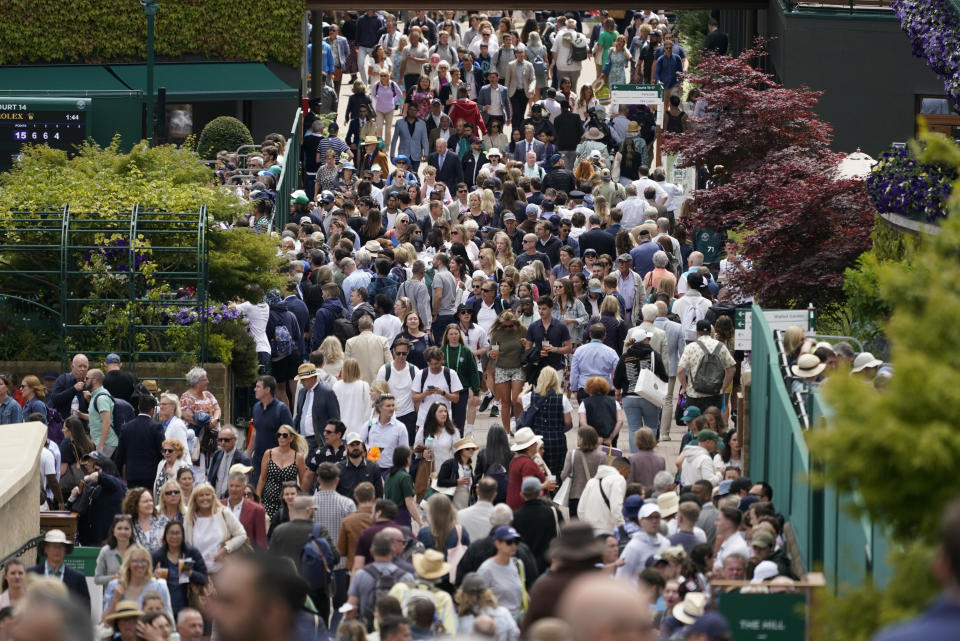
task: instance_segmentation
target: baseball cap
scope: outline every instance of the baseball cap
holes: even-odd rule
[[[120,364],[121,360],[118,354],[114,353],[111,353],[106,356],[104,363],[109,364]]]
[[[588,291],[591,293],[602,293],[602,286],[599,280],[592,277],[588,282]]]
[[[659,506],[655,503],[645,503],[641,508],[639,512],[638,518],[642,519],[644,518],[648,518],[655,514],[660,516],[660,510]]]
[[[704,319],[697,321],[696,326],[696,333],[710,333],[712,329],[710,322]]]
[[[717,433],[712,430],[708,429],[703,429],[698,434],[698,442],[702,443],[703,442],[709,440],[715,441],[715,442],[719,440]]]
[[[552,155],[550,160],[552,165],[554,165],[562,159],[563,157],[561,154],[557,153]]]
[[[581,191],[577,190],[572,190],[569,194],[569,198],[576,200],[581,200],[585,197],[585,193]]]
[[[589,249],[585,249],[582,253],[583,256],[591,255],[596,256],[597,254],[597,250],[593,248],[587,248]]]
[[[522,539],[521,535],[511,526],[507,525],[503,525],[496,528],[493,533],[494,540],[507,541],[512,541]]]
[[[774,537],[770,533],[761,530],[755,533],[750,539],[750,546],[763,549],[769,548],[773,546],[775,541]]]
[[[539,206],[533,203],[529,203],[531,204],[527,204],[525,211],[527,216],[530,217],[531,215],[535,216],[539,215],[540,211],[541,211]]]
[[[504,214],[502,218],[503,222],[511,221],[515,221],[517,220],[516,215],[511,212],[507,212],[509,213]]]
[[[542,485],[538,478],[534,476],[523,479],[521,486],[521,493],[524,495],[538,495],[542,489]]]
[[[329,203],[334,201],[335,197],[333,193],[329,191],[322,192],[320,200],[324,203]]]
[[[644,503],[642,495],[634,494],[625,499],[622,508],[622,514],[625,519],[629,521],[635,521]]]
[[[623,253],[619,255],[618,254],[617,261],[620,262],[632,262],[632,259],[629,253]]]
[[[345,441],[348,445],[357,442],[364,442],[360,435],[356,432],[351,432],[346,435]]]
[[[717,487],[716,494],[718,498],[729,495],[731,493],[731,489],[732,481],[728,479],[728,480],[721,481]]]

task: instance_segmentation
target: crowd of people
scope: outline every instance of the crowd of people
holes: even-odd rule
[[[654,166],[655,107],[619,104],[607,113],[595,93],[604,86],[629,80],[664,84],[664,129],[678,132],[704,113],[695,89],[682,95],[686,57],[665,15],[647,11],[601,13],[588,34],[578,14],[501,14],[412,13],[401,29],[396,16],[370,9],[325,26],[322,79],[333,92],[313,101],[303,144],[304,188],[276,203],[277,139],[243,160],[256,182],[248,187],[232,153],[218,155],[219,178],[253,203],[253,216],[241,222],[266,233],[277,209],[289,207],[291,222],[280,231],[278,252],[290,277],[284,290],[257,291],[236,305],[246,320],[261,366],[250,425],[230,425],[199,366],[189,370],[182,395],[135,378],[112,353],[99,370],[77,353],[68,372],[0,378],[0,423],[42,421],[49,435],[40,460],[46,505],[79,513],[76,541],[57,530],[46,532],[41,565],[6,564],[0,598],[0,639],[90,638],[40,636],[19,613],[57,612],[41,624],[67,627],[82,618],[60,588],[89,605],[87,582],[63,561],[75,543],[101,547],[93,582],[104,591],[96,632],[126,641],[179,641],[328,639],[398,641],[465,635],[509,641],[517,639],[727,639],[730,628],[713,610],[714,578],[752,582],[744,591],[790,590],[802,569],[787,556],[783,517],[774,509],[774,488],[745,474],[733,400],[743,355],[734,349],[734,311],[752,300],[727,284],[735,270],[750,268],[732,239],[690,223],[693,200]],[[795,377],[809,385],[836,357],[855,357],[854,371],[883,373],[882,362],[842,345],[810,344],[790,329],[783,340]],[[318,114],[335,110],[343,81],[351,86],[345,121],[327,126]],[[711,19],[706,47],[724,53],[727,40]],[[657,444],[680,439],[672,474]],[[723,167],[698,172],[700,189],[723,180]],[[495,420],[480,448],[473,435],[483,414]],[[594,65],[597,83],[579,82],[586,65]],[[576,425],[576,446],[569,449],[567,433]]]

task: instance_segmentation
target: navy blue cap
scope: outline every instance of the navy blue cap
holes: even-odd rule
[[[518,540],[522,538],[520,534],[511,526],[507,525],[503,525],[496,528],[493,533],[494,540],[509,541]]]

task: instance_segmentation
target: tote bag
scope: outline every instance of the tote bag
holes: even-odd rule
[[[651,351],[651,369],[640,369],[635,386],[634,393],[640,397],[658,407],[662,407],[664,402],[667,384],[654,374],[654,357]]]

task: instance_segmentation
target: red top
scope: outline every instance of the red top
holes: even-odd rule
[[[521,486],[524,478],[532,476],[536,477],[543,483],[546,479],[542,470],[531,457],[525,454],[516,454],[510,464],[508,474],[508,485],[506,498],[506,502],[511,509],[515,510],[522,506],[524,502],[521,492]]]

